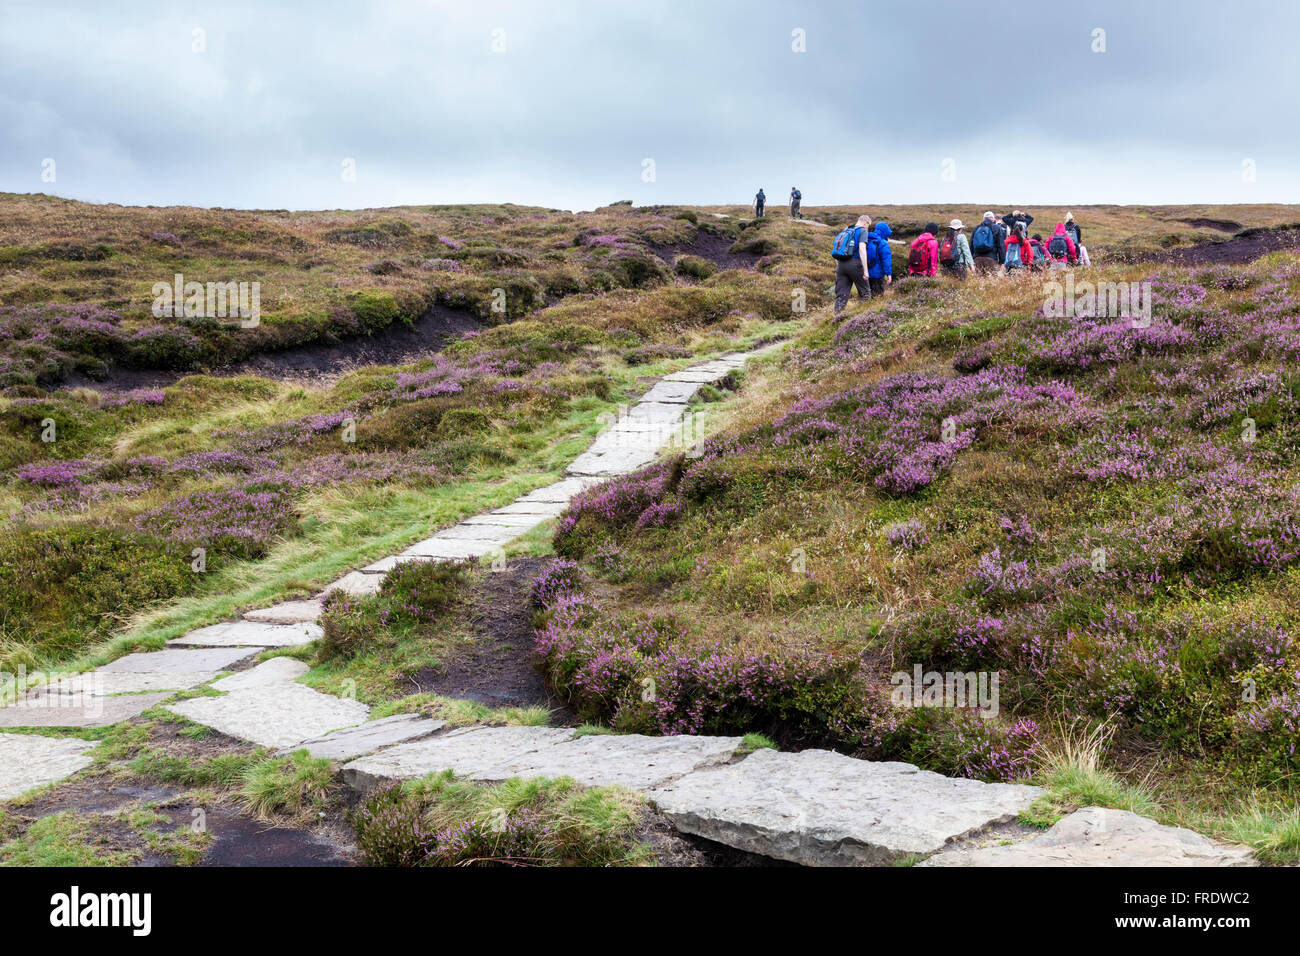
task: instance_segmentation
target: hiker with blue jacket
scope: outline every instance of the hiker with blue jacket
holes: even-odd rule
[[[766,197],[763,189],[761,187],[755,197],[755,205],[756,217],[760,218],[764,218],[764,213]]]
[[[886,286],[892,282],[892,251],[888,240],[892,233],[891,227],[883,220],[875,224],[867,239],[870,289],[873,296],[882,296]]]
[[[974,260],[975,271],[981,275],[993,274],[999,271],[1005,259],[1005,243],[1002,228],[992,211],[987,211],[982,220],[971,233],[970,245]]]
[[[796,187],[792,187],[790,198],[790,213],[792,219],[802,218],[801,211],[801,203],[802,195],[800,190]]]
[[[872,294],[869,279],[869,229],[871,222],[870,215],[861,215],[855,225],[847,227],[836,235],[832,250],[832,256],[837,262],[835,282],[835,303],[834,310],[837,315],[845,309],[853,289],[857,289],[860,300],[869,300]]]
[[[1029,233],[1029,228],[1035,218],[1031,215],[1020,210],[1015,210],[1002,217],[1002,221],[1007,227],[1010,234],[1014,234],[1018,223],[1024,227],[1023,231],[1027,236]]]

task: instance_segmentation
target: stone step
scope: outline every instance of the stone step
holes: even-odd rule
[[[1256,865],[1249,848],[1219,843],[1188,829],[1168,826],[1128,811],[1088,807],[1064,817],[1040,836],[1009,845],[947,849],[920,863],[928,867],[1041,866],[1083,866],[1164,867],[1183,866],[1214,867]]]
[[[445,721],[431,719],[418,714],[399,714],[366,722],[356,726],[342,729],[282,750],[281,753],[288,753],[298,749],[305,749],[314,757],[341,761],[354,759],[397,744],[429,736],[445,727]]]
[[[382,750],[343,766],[344,780],[362,792],[382,781],[410,779],[447,770],[474,780],[493,782],[516,777],[569,777],[586,786],[619,786],[646,791],[697,769],[730,761],[742,740],[736,737],[612,735],[596,734],[575,737],[573,731],[561,728],[530,727],[463,728],[435,737]]]
[[[224,692],[267,686],[296,679],[307,673],[310,668],[306,663],[289,657],[276,657],[261,663],[249,669],[214,681],[211,685],[213,689]]]
[[[322,610],[319,600],[308,600],[288,601],[270,607],[247,611],[242,616],[245,620],[265,623],[284,624],[310,623],[316,621]]]
[[[0,710],[0,727],[88,728],[108,726],[129,719],[173,696],[174,691],[113,696],[54,693],[38,690]]]
[[[235,647],[239,646],[270,647],[294,646],[319,639],[322,633],[321,628],[314,623],[276,624],[242,620],[204,627],[167,642],[169,647]]]
[[[306,740],[317,738],[338,729],[363,723],[368,717],[369,707],[359,702],[321,693],[298,683],[278,681],[273,683],[239,689],[219,697],[197,697],[167,705],[166,709],[225,734],[263,746],[279,748],[294,746]]]
[[[904,763],[863,761],[820,749],[788,754],[763,748],[733,765],[696,771],[649,793],[648,798],[681,830],[752,853],[812,866],[886,865],[909,856],[933,855],[951,841],[992,825],[1013,819],[1042,794],[1038,787],[949,778]]]
[[[93,763],[87,752],[98,746],[97,742],[72,738],[0,733],[0,801],[11,800],[35,788],[58,782]]]

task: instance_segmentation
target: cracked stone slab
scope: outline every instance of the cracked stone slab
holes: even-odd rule
[[[429,739],[400,744],[348,763],[342,769],[344,781],[358,791],[364,791],[382,782],[423,777],[427,774],[449,770],[460,776],[482,779],[479,774],[485,772],[491,775],[496,767],[504,761],[521,759],[534,751],[552,747],[573,738],[573,731],[568,728],[531,727],[483,727],[461,728]]]
[[[339,591],[354,596],[369,596],[378,592],[382,584],[385,575],[381,573],[368,573],[361,571],[352,571],[327,586],[321,592],[323,596],[333,591]]]
[[[519,536],[520,532],[516,529],[497,525],[462,523],[439,532],[438,539],[448,541],[473,541],[490,542],[500,547]]]
[[[259,652],[254,648],[207,648],[191,649],[169,648],[161,651],[132,653],[119,658],[100,668],[101,673],[176,674],[207,673],[209,678],[235,663]]]
[[[308,672],[310,666],[304,662],[288,657],[276,657],[261,663],[247,670],[214,681],[211,686],[216,690],[227,692],[255,687],[260,687],[293,680]]]
[[[938,853],[920,865],[938,867],[965,866],[1112,866],[1135,867],[1212,866],[1255,866],[1249,848],[1219,843],[1188,829],[1164,825],[1129,811],[1088,807],[1066,816],[1040,836],[1016,844],[978,848],[956,848]]]
[[[0,727],[57,727],[82,728],[107,726],[136,717],[144,711],[173,696],[172,690],[158,693],[134,694],[123,696],[103,696],[84,694],[37,693],[0,710]]]
[[[532,513],[506,513],[491,512],[465,519],[462,524],[471,526],[478,525],[517,529],[521,532],[531,529],[557,516],[560,512],[554,514]]]
[[[565,478],[546,486],[534,490],[522,496],[514,503],[515,505],[532,502],[553,503],[567,503],[574,496],[597,483],[591,479],[573,476]]]
[[[323,611],[319,600],[297,600],[284,602],[270,607],[247,611],[242,616],[244,620],[277,624],[292,624],[315,622]]]
[[[643,395],[639,404],[652,402],[659,403],[686,403],[694,396],[699,389],[699,383],[674,381],[663,379],[656,383],[648,392]]]
[[[426,737],[445,727],[445,721],[432,719],[416,714],[397,714],[333,732],[311,740],[307,740],[290,749],[305,749],[314,757],[341,761],[354,759],[397,744]],[[283,753],[292,752],[288,748]]]
[[[235,690],[221,697],[199,697],[168,705],[168,710],[228,735],[268,747],[287,747],[322,736],[332,731],[365,722],[370,708],[359,702],[321,693],[299,683],[281,681],[272,684]]]
[[[740,737],[682,736],[659,737],[639,735],[598,734],[585,736],[535,751],[478,772],[473,777],[482,780],[503,780],[512,777],[571,777],[586,786],[620,786],[637,790],[650,790],[700,768],[726,763],[743,741]]]
[[[588,451],[579,456],[570,464],[569,469],[574,474],[613,476],[625,474],[655,460],[657,451],[646,449],[624,448],[605,451]]]
[[[319,639],[323,633],[322,629],[314,623],[286,624],[275,624],[243,620],[208,626],[188,633],[181,637],[168,642],[168,646],[192,646],[225,647],[244,646],[267,647],[293,646]]]
[[[886,865],[908,856],[934,854],[952,840],[1017,816],[1042,794],[1040,788],[945,777],[904,763],[863,761],[820,749],[787,754],[763,748],[732,766],[695,771],[671,784],[651,792],[649,798],[680,830],[753,853],[813,866]]]
[[[94,761],[86,754],[97,746],[97,742],[72,738],[0,733],[0,801],[13,799],[35,788],[58,782],[90,765]]]
[[[569,499],[562,501],[526,501],[521,499],[508,505],[495,509],[486,513],[493,515],[505,515],[523,517],[554,517],[563,512],[568,505]]]
[[[192,689],[212,679],[216,671],[189,672],[145,673],[107,671],[101,670],[64,677],[42,688],[42,692],[69,695],[105,696],[165,690],[176,691]]]
[[[689,368],[665,376],[663,381],[674,382],[682,382],[698,384],[715,384],[739,366],[734,363],[719,363]]]
[[[482,557],[500,548],[503,542],[450,539],[436,535],[410,547],[395,558],[436,558],[448,560]]]
[[[679,421],[684,415],[686,410],[684,404],[676,403],[665,403],[653,401],[642,401],[631,408],[625,417],[633,421],[648,422],[660,424],[672,424]]]

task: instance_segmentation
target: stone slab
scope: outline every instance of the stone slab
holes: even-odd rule
[[[267,623],[282,624],[292,624],[315,622],[323,611],[319,600],[299,600],[285,602],[269,607],[247,611],[242,615],[245,620]]]
[[[506,513],[490,512],[482,515],[478,515],[465,519],[461,524],[470,525],[479,525],[518,529],[521,533],[536,527],[557,516],[559,512],[555,514],[529,513]]]
[[[571,777],[579,783],[590,786],[620,786],[637,790],[649,790],[701,768],[725,763],[733,757],[743,738],[737,737],[675,736],[660,737],[631,734],[601,734],[585,736],[507,760],[473,774],[476,780],[501,780],[513,777]]]
[[[521,499],[509,505],[487,512],[487,514],[523,517],[554,517],[562,513],[568,507],[569,499],[554,502],[546,501],[526,501]]]
[[[254,648],[231,648],[191,649],[169,648],[161,651],[132,653],[116,659],[98,670],[103,673],[184,674],[207,672],[211,677],[233,664],[259,652]]]
[[[107,726],[136,717],[144,711],[173,696],[172,691],[158,693],[136,694],[121,696],[101,696],[86,694],[37,693],[0,710],[0,727],[55,727],[82,728]]]
[[[519,536],[520,532],[514,528],[498,525],[462,523],[439,532],[437,539],[447,541],[473,541],[490,542],[500,547]]]
[[[435,737],[394,746],[346,764],[342,769],[344,781],[358,791],[365,791],[381,782],[417,778],[433,773],[450,770],[459,776],[473,777],[482,772],[490,773],[499,764],[508,760],[518,760],[535,751],[572,739],[573,731],[569,729],[542,727],[475,727],[458,729]]]
[[[199,697],[168,705],[168,710],[233,737],[269,747],[289,747],[324,735],[334,730],[357,725],[366,720],[370,708],[359,702],[321,693],[298,683],[282,681],[273,684],[236,690],[220,697]]]
[[[142,673],[97,671],[63,677],[41,689],[45,692],[72,695],[104,696],[166,690],[176,691],[192,689],[212,679],[216,675],[214,671],[196,672]]]
[[[684,405],[679,403],[664,403],[652,401],[642,401],[630,409],[626,418],[636,421],[669,424],[679,421],[684,415],[686,410]]]
[[[261,663],[247,670],[230,675],[213,682],[212,688],[223,692],[227,692],[255,687],[260,687],[293,680],[308,672],[310,666],[304,662],[288,657],[276,657]]]
[[[439,536],[435,536],[410,547],[396,557],[435,558],[449,560],[482,557],[500,548],[504,542],[447,539]]]
[[[1042,794],[1036,787],[950,778],[903,763],[862,761],[819,749],[787,754],[763,748],[732,766],[699,770],[650,793],[649,797],[679,829],[749,852],[807,865],[886,865],[908,856],[934,854],[952,840],[1015,817]]]
[[[978,848],[956,848],[938,853],[920,865],[938,867],[965,866],[975,867],[996,866],[1039,867],[1043,866],[1202,867],[1247,866],[1255,865],[1249,848],[1219,843],[1188,829],[1167,826],[1128,811],[1088,807],[1066,816],[1040,836],[1016,844]]]
[[[572,497],[597,483],[591,479],[572,476],[534,490],[522,496],[516,500],[515,504],[531,502],[546,502],[567,503]]]
[[[719,381],[736,368],[736,365],[729,363],[720,363],[716,365],[690,368],[665,376],[663,381],[670,382],[679,382],[699,384],[713,384]]]
[[[570,473],[597,476],[615,476],[629,473],[653,461],[656,457],[656,451],[648,449],[610,449],[606,451],[585,452],[574,460],[569,467]]]
[[[699,388],[699,383],[676,381],[671,381],[664,379],[656,383],[648,392],[643,395],[639,404],[652,402],[661,403],[686,403],[695,395]]]
[[[86,754],[97,746],[97,742],[78,739],[0,733],[0,801],[13,799],[33,789],[59,781],[90,765],[93,760]]]
[[[305,741],[292,749],[305,749],[314,757],[340,761],[351,760],[397,744],[427,737],[445,727],[445,721],[431,719],[418,714],[398,714],[339,730],[315,739]]]
[[[305,623],[288,625],[239,620],[201,628],[168,642],[168,646],[232,647],[236,646],[277,647],[299,645],[318,639],[322,636],[322,629],[314,623]]]
[[[353,596],[362,597],[372,595],[378,592],[384,579],[384,573],[367,573],[360,571],[352,571],[325,587],[322,592],[322,596],[334,591],[339,591]]]

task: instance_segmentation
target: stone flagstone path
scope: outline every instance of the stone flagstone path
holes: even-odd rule
[[[313,690],[297,681],[308,665],[282,656],[221,678],[220,673],[265,649],[299,645],[319,638],[320,598],[334,589],[356,595],[375,594],[387,572],[401,562],[485,557],[565,510],[573,496],[609,477],[628,473],[649,463],[670,443],[692,444],[686,405],[704,384],[717,383],[767,347],[694,366],[661,379],[567,468],[566,477],[490,512],[470,517],[405,550],[342,576],[313,600],[292,600],[188,633],[160,651],[126,655],[91,673],[67,677],[0,711],[0,727],[92,727],[126,720],[179,692],[208,684],[223,695],[194,697],[168,705],[166,709],[234,737],[288,753],[298,749],[340,762],[343,781],[357,790],[446,770],[474,780],[568,776],[587,786],[617,785],[643,793],[678,829],[745,851],[805,865],[878,865],[922,857],[928,866],[1053,865],[1251,865],[1250,852],[1122,811],[1085,808],[1065,817],[1045,833],[1014,827],[1015,818],[1043,794],[1038,787],[950,778],[903,763],[865,761],[824,750],[739,754],[740,737],[579,734],[566,727],[477,727],[446,730],[444,722],[409,713],[371,720],[368,705]],[[62,779],[90,765],[91,741],[0,732],[0,801]]]

